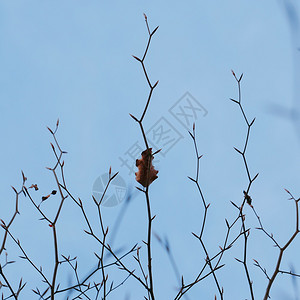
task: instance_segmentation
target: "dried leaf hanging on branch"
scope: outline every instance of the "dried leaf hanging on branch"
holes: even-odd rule
[[[142,157],[141,159],[137,159],[136,161],[136,165],[138,168],[138,172],[135,173],[136,177],[136,181],[138,182],[145,187],[149,186],[154,180],[158,178],[157,174],[158,172],[154,167],[152,164],[152,161],[154,157],[152,154],[152,148],[147,149],[141,153]]]

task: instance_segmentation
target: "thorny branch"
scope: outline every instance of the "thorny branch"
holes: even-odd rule
[[[23,192],[23,188],[19,191],[17,191],[13,186],[12,188],[15,193],[15,209],[7,225],[4,220],[0,219],[1,225],[1,226],[4,230],[4,234],[1,245],[0,252],[0,256],[6,248],[6,244],[8,235],[8,231],[15,220],[16,217],[19,212],[19,196],[24,193]],[[10,290],[11,295],[6,298],[13,297],[18,300],[18,296],[23,288],[25,287],[26,283],[22,284],[22,277],[20,280],[19,286],[17,291],[15,293],[14,291],[11,284],[8,279],[5,275],[3,270],[5,266],[6,266],[11,263],[13,263],[16,261],[8,261],[7,258],[8,254],[5,251],[6,260],[5,264],[1,266],[0,264],[0,274],[3,279],[5,283],[4,285],[0,280],[1,289],[2,287],[6,287]],[[23,187],[27,179],[22,171],[22,185]],[[4,295],[2,292],[2,297],[4,300]]]
[[[149,152],[151,156],[148,160],[147,175],[147,179],[145,185],[145,190],[140,189],[145,195],[147,208],[148,222],[148,229],[147,242],[144,242],[147,246],[148,268],[149,278],[149,288],[147,288],[148,293],[149,292],[151,300],[155,300],[153,283],[152,264],[151,242],[152,228],[152,222],[154,218],[151,213],[151,208],[149,194],[149,186],[151,182],[150,173],[151,164],[152,158],[151,148],[149,147],[147,139],[144,128],[142,123],[151,100],[152,95],[153,91],[159,82],[157,80],[156,83],[152,84],[149,78],[144,62],[153,36],[157,30],[158,26],[151,32],[148,24],[147,16],[144,14],[147,29],[148,33],[148,40],[146,48],[143,55],[142,59],[135,56],[133,56],[136,60],[140,62],[146,79],[150,89],[147,101],[141,116],[139,119],[134,116],[130,114],[131,117],[139,124],[142,135],[145,143],[147,156]]]
[[[196,178],[194,179],[190,177],[188,178],[195,183],[201,198],[203,204],[204,210],[204,214],[201,227],[199,236],[198,237],[195,233],[194,235],[200,242],[204,252],[206,256],[206,260],[211,272],[218,290],[220,296],[222,300],[223,300],[223,289],[220,285],[215,272],[215,268],[213,266],[207,249],[205,243],[203,239],[203,235],[206,223],[207,216],[207,212],[210,205],[210,204],[211,203],[207,204],[200,186],[199,182],[200,160],[202,156],[203,155],[199,155],[199,153],[196,141],[195,134],[195,124],[193,124],[193,133],[189,132],[194,144],[197,162],[196,173]]]
[[[268,280],[268,282],[265,294],[263,299],[266,300],[270,297],[270,291],[275,279],[279,273],[283,273],[298,277],[299,275],[295,274],[291,272],[281,271],[280,269],[285,250],[289,247],[294,240],[298,234],[300,230],[299,225],[299,205],[300,198],[296,199],[294,197],[287,189],[286,191],[290,196],[290,200],[293,200],[295,205],[296,219],[295,226],[295,230],[290,237],[286,243],[282,246],[281,246],[277,243],[275,243],[279,250],[279,252],[275,269],[271,277],[267,276]],[[266,232],[267,236],[270,236],[267,234]]]
[[[246,191],[244,191],[244,199],[240,207],[233,203],[232,204],[239,209],[239,216],[241,220],[242,227],[240,232],[243,232],[244,242],[244,251],[242,260],[236,259],[239,262],[243,264],[252,300],[254,300],[253,282],[251,279],[248,267],[247,260],[247,248],[248,244],[249,230],[246,230],[245,220],[245,216],[243,212],[244,207],[245,203],[251,205],[252,198],[248,195],[252,184],[259,174],[257,173],[252,179],[249,169],[246,157],[246,152],[248,144],[250,132],[253,124],[254,124],[255,118],[250,122],[249,122],[244,110],[242,103],[241,88],[241,82],[243,75],[242,73],[238,79],[234,71],[231,71],[237,83],[238,87],[238,100],[229,99],[238,105],[239,107],[245,122],[247,126],[247,132],[245,141],[244,146],[242,151],[236,148],[234,148],[242,157],[248,180],[248,185]]]

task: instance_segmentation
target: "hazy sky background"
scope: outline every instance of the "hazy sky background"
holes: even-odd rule
[[[142,56],[147,40],[147,34],[143,13],[147,14],[150,27],[160,26],[153,39],[146,64],[152,82],[159,81],[145,119],[145,128],[149,129],[161,119],[168,122],[181,138],[165,155],[158,157],[159,178],[150,187],[152,211],[156,216],[152,231],[169,238],[179,269],[188,282],[195,277],[205,258],[200,244],[190,233],[199,231],[203,212],[202,204],[195,187],[186,177],[195,175],[196,164],[192,141],[185,127],[173,117],[169,110],[188,91],[207,112],[206,116],[197,114],[196,128],[199,150],[204,156],[201,161],[200,182],[207,201],[211,203],[204,237],[211,253],[215,253],[223,242],[226,230],[224,219],[233,220],[236,214],[230,200],[240,204],[248,182],[241,158],[232,147],[242,148],[247,129],[237,106],[228,99],[237,97],[237,86],[231,72],[244,73],[242,84],[243,103],[249,119],[257,118],[251,134],[247,156],[251,174],[260,174],[251,191],[253,203],[265,226],[283,244],[294,229],[294,204],[290,202],[284,188],[289,189],[296,198],[300,197],[299,180],[300,154],[299,114],[300,109],[299,72],[300,68],[299,8],[296,1],[150,1],[62,1],[15,1],[0,2],[0,121],[2,142],[1,151],[1,218],[7,220],[13,210],[14,194],[10,186],[21,187],[21,169],[28,178],[28,184],[37,183],[41,189],[36,193],[36,201],[56,187],[52,175],[45,167],[53,165],[54,159],[49,142],[53,140],[45,126],[54,127],[58,117],[60,121],[58,136],[62,148],[68,152],[65,158],[65,169],[68,186],[73,195],[82,199],[92,215],[94,209],[91,197],[94,181],[112,166],[113,172],[119,171],[128,188],[135,185],[134,176],[121,162],[129,148],[137,142],[143,146],[142,136],[136,123],[129,117],[129,113],[139,117],[147,100],[148,88],[139,63],[131,55]],[[27,199],[22,197],[19,217],[11,228],[30,256],[50,274],[54,258],[51,231],[45,222],[38,221],[39,216]],[[92,257],[97,245],[81,233],[84,228],[79,210],[70,201],[65,205],[59,228],[59,243],[62,254],[78,255],[83,276],[97,261]],[[252,259],[257,259],[271,274],[275,266],[277,251],[263,234],[255,229],[259,224],[248,207],[245,212],[248,226],[252,228],[249,240],[249,266],[257,299],[261,299],[267,284],[264,274],[254,266]],[[144,195],[138,194],[127,209],[114,243],[115,247],[130,247],[146,238],[147,222]],[[250,299],[248,288],[243,268],[233,257],[242,258],[242,243],[237,243],[233,249],[225,255],[225,268],[218,271],[218,277],[225,291],[225,299]],[[154,238],[153,243],[154,283],[158,299],[173,299],[176,293],[177,281],[164,251]],[[40,284],[40,278],[25,261],[6,268],[10,276],[23,275],[28,284],[21,299],[29,299],[32,295],[31,289]],[[271,292],[272,299],[295,299],[291,277],[279,275]],[[133,279],[111,295],[111,299],[142,299],[144,292]],[[217,292],[214,281],[210,278],[190,291],[189,299],[212,299]],[[300,273],[299,254],[300,241],[296,241],[286,254],[282,268],[289,271],[291,264]],[[103,208],[104,221],[111,229],[123,206]],[[18,259],[15,245],[8,241],[9,259]],[[118,282],[127,275],[119,271],[109,276]]]

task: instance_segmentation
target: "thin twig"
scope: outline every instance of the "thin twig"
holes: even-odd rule
[[[210,269],[219,293],[221,299],[223,300],[223,288],[221,288],[218,280],[214,270],[215,270],[211,262],[211,258],[210,257],[204,241],[203,238],[204,231],[206,223],[207,216],[207,212],[210,205],[206,203],[204,196],[199,183],[200,161],[202,157],[199,153],[196,141],[195,132],[195,124],[193,124],[193,133],[189,132],[189,133],[192,138],[194,145],[196,157],[197,166],[196,167],[196,174],[195,179],[194,179],[190,177],[188,178],[195,183],[201,198],[203,204],[204,210],[203,218],[199,236],[198,236],[194,234],[195,237],[199,240],[204,251],[206,256],[206,260]]]

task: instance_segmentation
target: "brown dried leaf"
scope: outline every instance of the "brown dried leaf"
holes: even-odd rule
[[[154,180],[158,178],[157,174],[158,172],[154,167],[152,164],[153,157],[152,152],[152,148],[147,149],[141,153],[142,157],[141,159],[137,159],[136,161],[136,165],[138,168],[138,172],[135,173],[136,177],[136,181],[140,183],[142,186],[146,187],[150,185]]]

